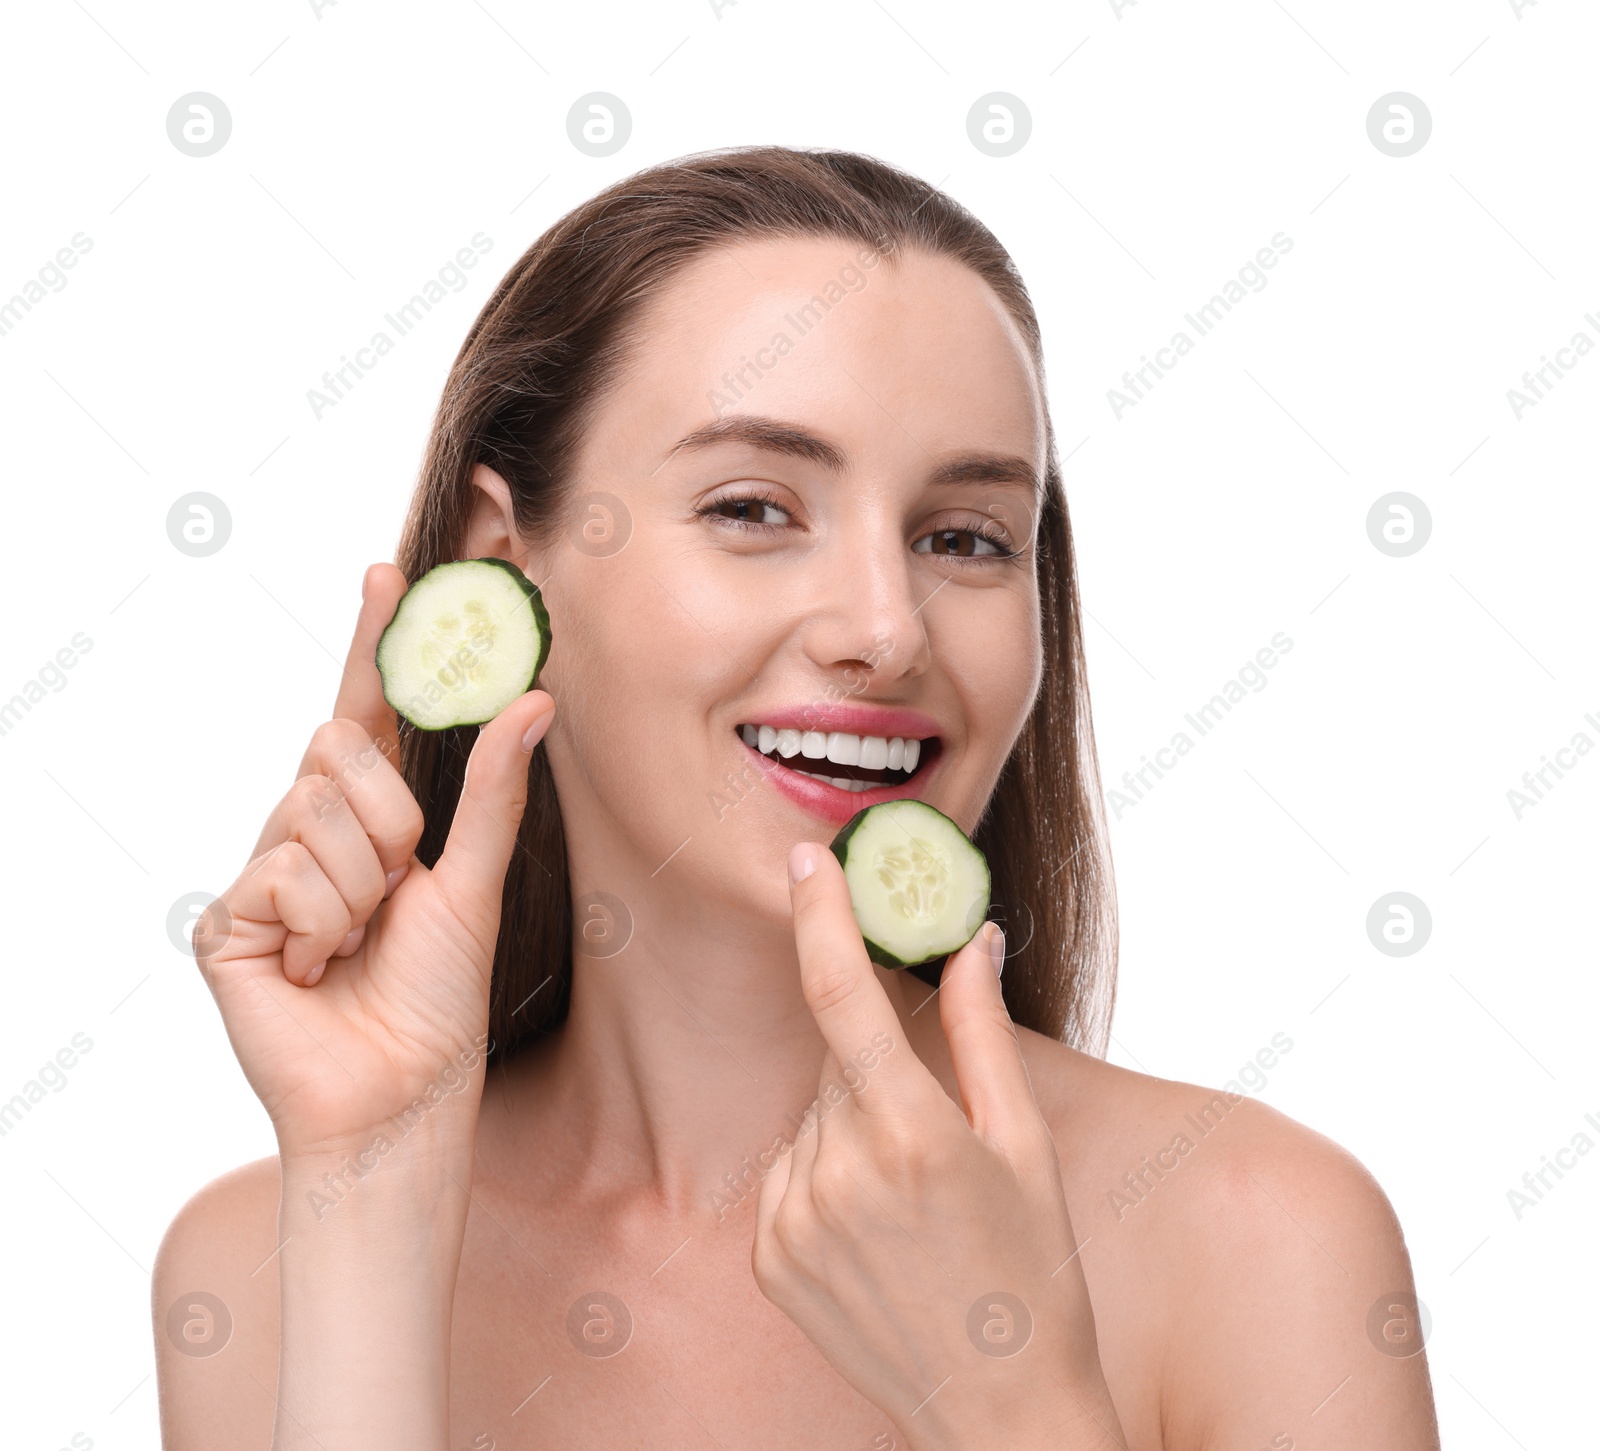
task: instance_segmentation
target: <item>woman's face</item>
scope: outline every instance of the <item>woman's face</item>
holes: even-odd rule
[[[906,251],[887,257],[852,241],[811,239],[744,244],[697,259],[650,308],[619,384],[598,409],[581,452],[569,532],[528,565],[549,599],[555,643],[542,681],[560,703],[547,746],[562,805],[576,891],[605,890],[654,873],[693,911],[712,899],[788,921],[786,852],[799,839],[826,841],[861,806],[904,794],[929,802],[972,832],[1032,704],[1041,670],[1033,536],[1046,448],[1042,397],[1021,336],[989,286],[954,261]],[[837,787],[816,776],[868,782],[866,791]],[[913,774],[905,774],[910,740],[921,741]]]

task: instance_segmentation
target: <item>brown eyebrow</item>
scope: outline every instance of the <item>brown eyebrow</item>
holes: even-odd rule
[[[797,425],[760,415],[734,414],[695,429],[671,448],[668,457],[681,451],[732,442],[807,460],[833,473],[843,473],[848,463],[845,455],[835,444]],[[967,453],[938,464],[930,476],[929,485],[950,485],[1012,483],[1026,487],[1038,495],[1043,485],[1034,466],[1018,455]]]

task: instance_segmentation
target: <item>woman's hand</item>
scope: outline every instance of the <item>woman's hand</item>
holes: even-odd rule
[[[914,1448],[1085,1447],[1125,1443],[1099,1364],[1093,1316],[1062,1185],[1054,1139],[1035,1102],[1014,1026],[1002,1001],[997,968],[1003,937],[992,923],[946,962],[941,982],[940,1013],[966,1112],[956,1105],[906,1044],[899,1020],[864,951],[841,866],[825,847],[801,842],[789,856],[794,923],[805,997],[829,1046],[811,1125],[762,1181],[752,1262],[759,1288],[800,1326],[847,1381],[890,1416]]]
[[[397,718],[384,699],[374,657],[376,644],[407,586],[393,565],[375,565],[365,574],[362,605],[332,719],[316,730],[292,786],[270,815],[247,868],[195,926],[196,953],[244,1072],[273,1120],[284,1157],[360,1152],[390,1119],[420,1099],[430,1107],[481,1066],[503,885],[525,802],[530,753],[553,717],[554,701],[542,690],[522,695],[479,731],[444,851],[431,871],[412,855],[424,826],[421,809],[398,772]],[[465,1125],[476,1123],[476,1093]]]

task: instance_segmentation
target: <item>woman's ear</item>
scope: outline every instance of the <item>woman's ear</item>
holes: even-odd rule
[[[472,472],[473,504],[463,541],[463,558],[497,558],[506,560],[527,573],[529,551],[517,528],[509,485],[497,472],[484,464],[478,462]]]

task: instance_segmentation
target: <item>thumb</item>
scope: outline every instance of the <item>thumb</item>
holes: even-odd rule
[[[527,799],[527,783],[531,753],[553,719],[555,702],[547,692],[534,689],[510,704],[481,729],[469,757],[463,786],[445,846],[431,874],[438,888],[454,908],[465,913],[498,915],[506,870],[516,845],[518,830]]]
[[[940,980],[940,1015],[961,1097],[974,1131],[984,1137],[1007,1143],[1025,1140],[1040,1118],[1016,1027],[1006,1007],[1001,989],[999,967],[1004,961],[1005,937],[998,923],[986,922],[969,942],[948,958]]]

